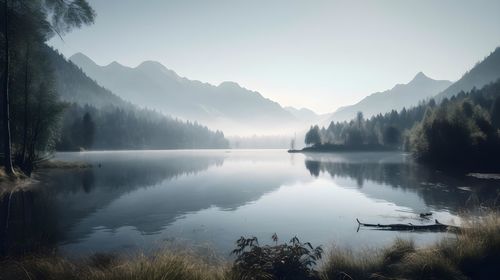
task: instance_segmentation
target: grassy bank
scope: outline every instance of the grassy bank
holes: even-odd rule
[[[454,237],[449,239],[444,239],[434,245],[423,248],[416,248],[412,241],[398,239],[389,247],[358,254],[354,254],[346,250],[335,250],[331,252],[322,268],[322,279],[329,279],[497,279],[500,275],[500,216],[496,214],[491,214],[478,221],[470,221],[465,223],[462,231]]]
[[[497,279],[500,274],[500,215],[491,214],[481,219],[466,223],[462,232],[454,237],[445,239],[425,248],[417,248],[412,241],[398,239],[388,248],[373,249],[368,252],[356,253],[346,250],[335,249],[329,252],[313,274],[307,279],[474,279]],[[5,259],[0,264],[0,279],[197,279],[277,279],[263,276],[259,278],[246,278],[236,271],[234,264],[224,263],[209,264],[190,254],[172,253],[165,252],[152,256],[119,257],[108,255],[98,255],[76,261],[72,261],[56,256],[32,256],[15,259]],[[256,261],[253,270],[258,271],[269,269],[262,262]]]
[[[0,198],[7,193],[23,188],[30,186],[34,181],[29,177],[25,176],[23,173],[18,170],[15,171],[17,172],[13,175],[7,175],[2,167],[0,167]]]
[[[56,256],[32,256],[16,260],[4,260],[0,265],[0,279],[55,279],[59,280],[86,279],[114,279],[118,280],[135,279],[185,279],[189,280],[206,279],[230,279],[227,266],[222,264],[214,265],[209,265],[190,255],[164,253],[146,257],[143,255],[127,258],[122,258],[111,255],[98,254],[86,259],[75,262]]]
[[[27,176],[20,170],[16,168],[15,170],[15,174],[11,175],[7,175],[2,167],[0,167],[0,198],[6,193],[7,193],[32,186],[36,183],[36,172],[31,176]],[[83,162],[70,162],[55,160],[48,160],[37,163],[37,170],[48,169],[79,169],[90,168],[93,166],[91,164]]]

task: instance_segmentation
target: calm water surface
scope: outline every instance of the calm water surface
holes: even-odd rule
[[[268,242],[275,231],[281,239],[289,239],[296,235],[302,240],[327,247],[337,244],[358,249],[390,243],[396,236],[412,238],[419,244],[426,244],[446,235],[439,233],[402,233],[364,229],[357,230],[356,218],[368,223],[403,223],[424,224],[434,222],[420,218],[418,213],[433,212],[433,218],[445,223],[456,224],[460,222],[458,216],[461,211],[475,208],[478,203],[495,197],[498,189],[496,182],[457,175],[450,175],[420,166],[412,162],[407,155],[399,153],[350,153],[305,155],[288,153],[282,150],[194,150],[190,151],[145,151],[62,153],[56,155],[57,160],[90,162],[93,168],[46,170],[37,175],[41,185],[34,190],[2,200],[2,212],[10,212],[7,219],[3,214],[4,245],[3,253],[47,247],[53,247],[67,255],[84,255],[97,252],[109,252],[148,251],[170,246],[186,246],[196,248],[209,248],[226,257],[239,236],[257,236],[262,243]]]

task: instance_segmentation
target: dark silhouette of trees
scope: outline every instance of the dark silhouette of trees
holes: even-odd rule
[[[500,130],[500,96],[498,97],[497,97],[493,103],[491,110],[491,122],[493,127],[498,130],[499,128]]]
[[[93,141],[91,148],[95,150],[142,149],[217,148],[228,148],[229,144],[222,131],[211,131],[206,127],[197,123],[180,121],[151,110],[141,109],[125,101],[97,84],[85,74],[82,70],[51,48],[46,47],[49,59],[54,68],[56,88],[61,98],[69,103],[62,119],[60,136],[56,146],[56,150],[74,150],[87,149],[82,141],[84,134],[82,127],[82,123],[85,113],[89,114],[95,126]]]
[[[364,142],[363,134],[358,121],[357,121],[355,125],[348,128],[347,127],[347,131],[345,135],[345,139],[344,143],[345,145],[354,146],[359,146],[363,144]]]
[[[58,136],[58,125],[59,119],[64,108],[63,104],[58,101],[58,95],[54,89],[50,71],[50,64],[46,58],[46,53],[37,44],[33,44],[28,49],[24,49],[22,53],[18,54],[12,57],[17,61],[20,56],[22,63],[13,65],[11,68],[12,77],[16,78],[18,82],[12,84],[10,91],[12,96],[10,105],[11,115],[11,134],[13,153],[16,165],[26,174],[30,174],[36,162],[47,157],[50,153]],[[29,50],[29,59],[25,59],[27,50]]]
[[[436,164],[478,169],[493,168],[499,163],[500,155],[500,137],[499,130],[495,126],[495,112],[500,94],[500,80],[479,90],[474,89],[467,93],[462,93],[427,111],[423,120],[411,130],[410,141],[410,148],[417,159]]]
[[[67,105],[61,124],[60,139],[56,145],[57,150],[76,150],[92,148],[98,150],[143,149],[175,149],[206,148],[228,148],[229,144],[221,131],[212,131],[198,123],[184,122],[166,117],[156,112],[143,109],[122,108],[111,106],[100,108],[87,105],[83,107],[76,104]],[[91,146],[89,145],[90,134],[93,134]]]
[[[364,117],[362,112],[358,112],[356,116],[356,125],[359,130],[361,130],[364,123]]]
[[[54,141],[55,134],[47,135],[54,132],[53,126],[58,123],[56,116],[62,111],[57,102],[57,96],[53,89],[52,72],[43,61],[45,53],[39,50],[44,43],[56,33],[60,36],[75,27],[92,23],[94,18],[94,12],[85,0],[33,0],[29,1],[15,0],[3,0],[1,2],[3,20],[0,25],[2,53],[0,57],[2,68],[2,128],[4,153],[3,158],[3,166],[8,174],[14,174],[12,156],[15,155],[16,163],[26,174],[30,174],[34,163],[44,151],[49,150]]]
[[[2,102],[2,108],[3,113],[2,115],[4,140],[4,167],[7,174],[12,174],[14,173],[12,161],[11,141],[10,118],[9,82],[10,80],[9,74],[10,60],[10,32],[9,28],[10,24],[9,0],[4,0],[3,11],[3,15],[4,19],[3,26],[3,69],[2,89],[3,93]]]
[[[319,128],[316,124],[316,126],[311,127],[309,131],[306,134],[305,139],[305,143],[308,145],[314,145],[321,144],[321,138]]]
[[[88,112],[86,112],[83,117],[82,123],[83,135],[83,148],[88,149],[92,148],[95,132],[95,124],[91,116]]]
[[[397,146],[401,141],[401,133],[397,127],[392,125],[388,125],[390,126],[385,127],[383,135],[383,143],[388,146]]]
[[[394,110],[383,115],[379,114],[365,120],[360,112],[351,122],[331,122],[327,128],[311,128],[306,136],[306,144],[313,144],[312,138],[321,139],[324,144],[322,148],[336,150],[349,150],[356,149],[365,150],[383,147],[394,149],[404,149],[411,152],[419,160],[443,165],[481,168],[493,166],[493,163],[499,163],[500,155],[500,80],[480,89],[473,88],[470,92],[460,92],[455,96],[449,99],[444,99],[439,103],[432,99],[417,106],[409,109],[404,108],[399,112]]]

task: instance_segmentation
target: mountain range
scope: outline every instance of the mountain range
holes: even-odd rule
[[[398,111],[404,108],[408,108],[416,105],[420,102],[434,97],[434,96],[450,86],[452,82],[444,80],[435,80],[430,78],[420,71],[411,81],[406,84],[398,84],[391,89],[381,92],[377,92],[369,95],[357,103],[353,105],[342,107],[337,110],[331,115],[330,119],[336,121],[347,121],[355,118],[357,112],[363,112],[364,116],[368,118],[376,114],[389,112],[394,109]]]
[[[146,61],[135,67],[129,67],[113,62],[105,66],[100,66],[83,54],[78,53],[70,57],[71,61],[79,67],[100,85],[126,100],[134,104],[156,110],[180,119],[200,122],[214,129],[221,129],[228,134],[252,134],[256,131],[274,133],[281,129],[296,125],[301,122],[296,116],[277,103],[264,97],[260,93],[246,89],[234,82],[224,82],[216,86],[206,83],[181,77],[158,62],[152,61]]]
[[[81,105],[89,105],[98,108],[110,106],[119,107],[125,109],[132,109],[134,106],[130,103],[125,101],[107,89],[104,88],[86,75],[79,67],[68,61],[59,53],[47,46],[46,52],[52,64],[55,76],[55,86],[59,96],[64,102],[73,103]]]
[[[381,92],[374,93],[364,98],[358,103],[348,106],[341,107],[331,114],[327,121],[348,121],[355,117],[357,112],[362,112],[366,118],[381,113],[383,114],[392,110],[400,110],[405,107],[408,108],[416,105],[420,102],[433,98],[438,101],[451,97],[462,91],[467,92],[474,88],[480,89],[487,84],[494,82],[500,78],[500,48],[496,48],[493,52],[467,72],[457,81],[453,83],[445,80],[435,80],[428,77],[420,71],[408,84],[398,84],[391,89]]]
[[[110,91],[102,87],[89,77],[78,67],[56,51],[46,45],[44,51],[52,66],[54,77],[54,87],[58,94],[60,101],[64,102],[65,109],[60,121],[60,137],[55,144],[58,150],[77,150],[82,148],[82,121],[88,116],[87,121],[94,124],[94,136],[91,144],[93,149],[175,149],[198,148],[227,148],[229,143],[221,131],[210,130],[205,126],[195,123],[174,119],[161,113],[139,107],[122,99]]]
[[[284,109],[300,120],[307,121],[311,122],[309,121],[317,120],[320,116],[313,111],[307,108],[301,108],[299,109],[289,106],[286,107],[284,107]]]
[[[259,93],[242,87],[234,82],[224,82],[216,86],[182,77],[156,61],[146,61],[135,67],[129,67],[113,62],[105,66],[100,66],[83,54],[77,53],[69,59],[88,76],[103,87],[87,85],[83,93],[66,97],[70,101],[76,98],[85,98],[95,106],[111,103],[126,106],[133,104],[153,109],[180,119],[200,122],[214,129],[220,129],[230,135],[290,135],[295,132],[299,132],[314,123],[328,123],[332,121],[347,121],[353,119],[360,110],[367,118],[380,113],[384,113],[414,106],[421,102],[434,98],[438,101],[452,96],[462,91],[468,91],[475,87],[479,88],[500,78],[500,48],[498,48],[467,72],[456,82],[432,79],[420,72],[408,83],[395,85],[392,89],[368,95],[356,104],[342,107],[330,114],[320,115],[306,108],[283,107],[278,103],[264,97]]]

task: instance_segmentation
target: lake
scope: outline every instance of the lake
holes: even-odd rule
[[[336,245],[358,249],[388,244],[396,237],[411,238],[419,244],[425,244],[451,234],[381,231],[364,228],[358,229],[356,218],[368,223],[401,223],[428,224],[437,219],[442,223],[460,224],[460,212],[475,210],[480,205],[498,197],[498,184],[494,181],[441,172],[414,163],[407,154],[393,152],[317,154],[289,154],[283,150],[188,150],[184,151],[136,151],[57,153],[55,159],[91,163],[92,168],[41,170],[37,176],[40,183],[32,190],[4,197],[1,202],[0,229],[4,232],[2,250],[3,254],[47,248],[55,248],[64,255],[81,256],[97,252],[147,252],[165,247],[185,247],[208,250],[226,258],[240,236],[257,236],[261,244],[271,243],[271,237],[275,232],[282,241],[295,237],[327,248]],[[421,212],[433,212],[433,217],[429,220],[418,217]]]

